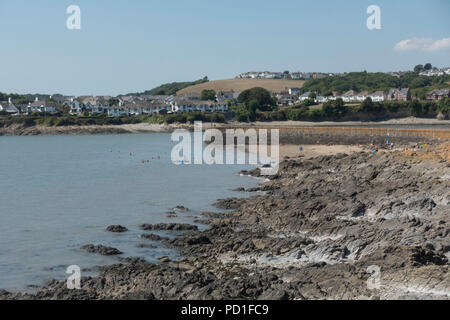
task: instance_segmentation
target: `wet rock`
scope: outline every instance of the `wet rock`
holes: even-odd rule
[[[437,253],[431,250],[419,248],[416,248],[412,256],[413,261],[414,265],[418,266],[421,265],[428,265],[432,264],[439,265],[444,265],[448,263],[448,261],[446,257],[442,254]]]
[[[181,212],[185,212],[189,211],[189,209],[181,205],[179,205],[177,206],[173,209]]]
[[[194,225],[187,224],[173,223],[160,223],[158,224],[143,224],[139,227],[144,230],[154,230],[175,231],[181,231],[194,230],[198,230],[198,227]]]
[[[171,261],[169,257],[165,256],[158,258],[159,261],[163,263],[167,263]]]
[[[262,293],[260,297],[257,298],[260,300],[287,300],[288,298],[286,291],[277,289],[270,289]]]
[[[217,208],[222,209],[230,210],[233,209],[239,209],[241,206],[245,201],[244,199],[236,198],[229,198],[227,199],[221,199],[215,202],[214,204]]]
[[[187,240],[187,244],[190,245],[210,244],[211,244],[211,242],[209,238],[205,236],[199,236],[197,237],[191,238]]]
[[[116,233],[123,233],[128,231],[128,229],[127,228],[120,225],[111,225],[106,228],[106,231]]]
[[[239,173],[242,175],[249,176],[260,177],[261,175],[261,170],[258,168],[254,169],[249,171],[250,170],[243,170]]]
[[[143,248],[152,249],[157,248],[157,246],[149,244],[141,243],[136,246],[139,248]]]
[[[436,207],[436,203],[431,199],[427,198],[423,199],[420,199],[412,202],[408,204],[407,208],[412,209],[414,209],[420,211],[426,211],[430,212]]]
[[[158,241],[166,240],[170,239],[167,237],[163,237],[156,234],[149,233],[147,234],[142,234],[141,237],[142,238],[153,241]]]
[[[119,250],[115,248],[101,245],[97,245],[89,244],[81,247],[81,249],[86,251],[90,253],[95,253],[107,256],[114,255],[119,255],[123,253]]]

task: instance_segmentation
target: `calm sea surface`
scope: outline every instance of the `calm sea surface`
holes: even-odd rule
[[[67,265],[80,265],[83,275],[95,273],[95,266],[119,262],[117,257],[107,257],[86,253],[78,248],[89,243],[113,246],[124,252],[123,257],[142,257],[154,263],[158,257],[165,255],[176,256],[175,252],[155,243],[140,238],[139,223],[177,222],[192,222],[201,212],[217,210],[210,205],[218,198],[246,195],[229,190],[241,186],[247,187],[256,185],[256,179],[239,176],[238,172],[249,167],[234,165],[175,165],[169,160],[173,145],[168,134],[132,134],[126,135],[0,137],[0,289],[15,290],[26,290],[28,285],[41,285],[51,278],[65,279]],[[114,234],[105,231],[106,226],[119,223],[131,230],[123,234]],[[179,204],[191,209],[186,213],[179,213],[177,218],[167,218],[167,212]],[[157,249],[137,248],[139,242],[157,245]],[[141,162],[150,159],[150,164]]]

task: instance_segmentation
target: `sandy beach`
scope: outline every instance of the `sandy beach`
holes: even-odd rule
[[[362,146],[348,145],[300,145],[287,144],[283,145],[280,145],[280,159],[285,159],[286,157],[294,159],[300,157],[311,158],[319,156],[330,155],[335,155],[341,153],[345,153],[349,154],[354,152],[358,152],[363,150]],[[302,150],[299,148],[302,147]]]

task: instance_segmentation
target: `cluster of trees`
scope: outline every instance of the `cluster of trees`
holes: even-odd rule
[[[94,125],[111,125],[130,124],[147,122],[148,123],[156,123],[160,124],[165,123],[193,123],[194,121],[215,122],[221,123],[225,122],[225,115],[219,112],[211,113],[191,112],[193,113],[141,115],[134,117],[109,117],[106,115],[97,115],[75,116],[64,114],[54,115],[56,114],[38,113],[27,116],[23,115],[19,116],[5,116],[0,118],[0,127],[3,127],[15,124],[20,124],[27,127],[38,125],[47,126],[71,126]]]
[[[412,116],[431,117],[435,117],[441,112],[445,115],[450,115],[450,98],[445,98],[437,102],[412,100],[407,102],[390,101],[380,102],[374,102],[369,98],[359,105],[346,106],[340,98],[334,101],[329,101],[320,108],[309,108],[302,104],[290,108],[286,108],[263,112],[257,111],[251,121],[284,121],[288,120],[299,121],[372,121],[392,118]],[[250,121],[245,119],[236,119],[242,121]]]
[[[152,115],[149,120],[149,122],[154,123],[193,123],[194,121],[213,122],[221,123],[225,122],[225,114],[217,112],[212,113],[192,112],[189,113],[174,114],[160,115]]]
[[[424,71],[430,70],[432,69],[432,65],[430,63],[426,63],[425,65],[420,64],[415,66],[414,68],[414,72],[418,73]]]
[[[378,90],[387,91],[392,88],[400,87],[413,89],[418,88],[423,88],[434,85],[446,85],[450,78],[449,74],[437,77],[420,76],[417,72],[410,72],[398,77],[383,73],[352,72],[342,76],[336,76],[310,80],[306,81],[302,88],[302,92],[314,91],[326,96],[330,95],[335,91],[341,94],[349,90],[354,90],[358,92],[365,91],[373,92]]]
[[[105,115],[100,115],[83,117],[73,116],[65,114],[60,114],[36,113],[32,115],[9,116],[0,118],[0,127],[16,124],[20,124],[27,127],[38,125],[47,126],[66,126],[73,125],[71,126],[92,125],[113,125],[139,123],[142,122],[146,119],[139,117],[126,117],[116,118],[108,117]]]
[[[0,101],[8,101],[9,97],[10,98],[15,100],[17,104],[26,104],[30,102],[32,102],[32,100],[26,96],[19,94],[12,93],[10,94],[0,92]]]
[[[256,119],[256,115],[257,111],[270,111],[274,109],[276,105],[276,101],[270,94],[266,89],[259,87],[249,89],[245,90],[239,95],[238,99],[239,105],[232,106],[233,115],[237,121],[253,121]]]
[[[210,90],[206,89],[201,92],[200,100],[210,100],[214,101],[216,98],[216,92],[212,89]]]

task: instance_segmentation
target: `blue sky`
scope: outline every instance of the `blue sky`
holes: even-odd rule
[[[70,0],[0,0],[0,32],[2,43],[0,53],[0,92],[83,94],[117,94],[147,90],[166,82],[195,80],[207,75],[211,80],[231,78],[242,72],[254,70],[343,72],[348,71],[391,71],[412,69],[416,64],[429,62],[439,67],[450,66],[450,0],[366,0],[325,1],[279,0],[275,1],[257,0],[163,0],[159,1],[145,0]],[[71,3],[81,7],[81,30],[68,30],[66,9]],[[381,30],[368,30],[366,8],[373,3],[381,8]]]

